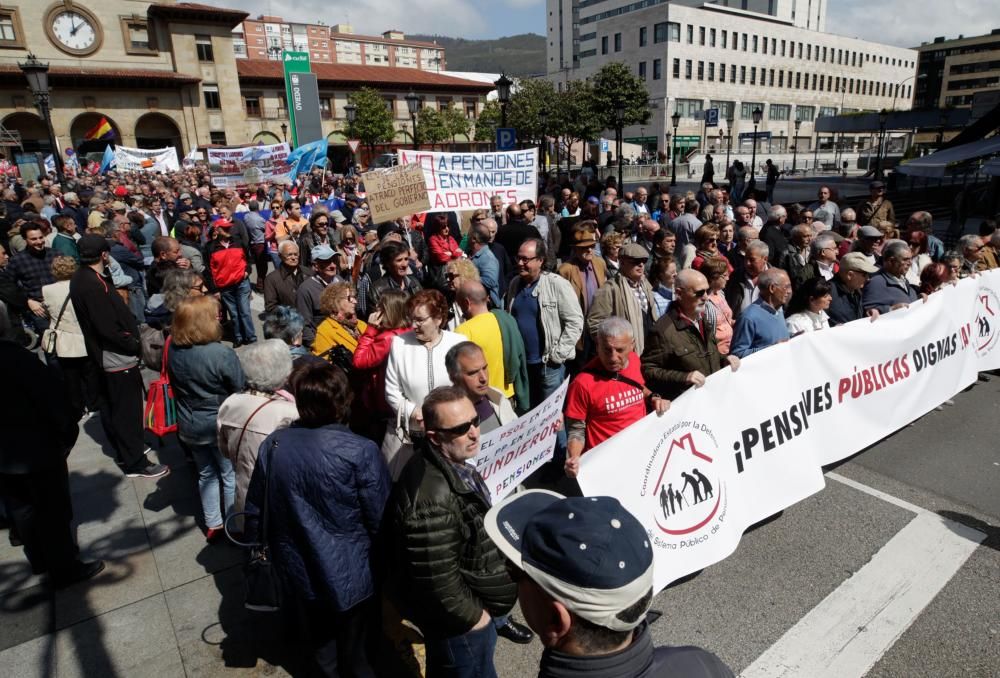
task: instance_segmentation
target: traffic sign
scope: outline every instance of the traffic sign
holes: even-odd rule
[[[705,111],[705,125],[708,127],[714,127],[718,126],[719,120],[719,108],[710,108]]]
[[[602,138],[600,141],[600,152],[605,153],[609,151],[609,140]]]
[[[348,139],[347,143],[352,153],[356,153],[360,144],[360,140],[356,139]]]
[[[516,130],[513,128],[497,128],[496,133],[496,146],[498,151],[505,151],[514,150],[516,145]]]

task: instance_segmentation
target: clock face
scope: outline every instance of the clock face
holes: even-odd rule
[[[97,32],[91,20],[79,12],[71,10],[65,10],[56,14],[51,21],[52,32],[55,37],[62,45],[71,50],[84,52],[92,48],[97,44]]]

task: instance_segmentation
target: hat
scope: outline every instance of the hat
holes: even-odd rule
[[[328,244],[321,244],[313,247],[310,252],[312,261],[326,261],[332,259],[340,254],[332,249]]]
[[[338,210],[334,210],[330,212],[330,216],[335,222],[339,224],[343,223],[347,221],[342,211]]]
[[[575,247],[593,247],[597,242],[595,231],[589,228],[574,231],[572,246]]]
[[[219,228],[228,229],[232,228],[233,224],[231,221],[219,218],[217,219],[211,224],[213,228]]]
[[[118,186],[113,191],[114,195],[118,197],[124,197],[128,194],[128,190],[126,186]]]
[[[647,260],[649,256],[649,252],[641,245],[637,243],[628,243],[621,248],[619,255],[621,258],[625,258],[639,260]]]
[[[881,181],[874,181],[869,184],[869,190],[884,189],[886,185]]]
[[[873,226],[865,225],[860,228],[858,233],[859,237],[868,238],[883,238],[883,233]]]
[[[111,206],[113,211],[122,211],[127,210],[126,204],[120,201],[114,201]]]
[[[486,531],[502,553],[548,594],[576,615],[596,625],[618,632],[633,630],[646,617],[639,613],[633,621],[620,620],[616,615],[635,604],[651,591],[653,584],[653,555],[648,536],[640,522],[612,497],[567,497],[545,490],[530,490],[515,494],[489,510],[485,519]]]
[[[597,205],[601,202],[600,201],[596,196],[590,196],[586,199],[588,203]]]
[[[851,252],[843,256],[839,261],[839,266],[841,270],[848,271],[858,271],[871,274],[877,273],[879,269],[873,265],[863,253],[859,252]]]
[[[192,196],[188,193],[182,193],[179,197],[180,200],[187,200],[192,199]]]
[[[102,253],[110,251],[110,246],[104,237],[96,234],[91,233],[82,235],[77,243],[78,252],[81,259],[88,260],[95,260],[99,259]]]

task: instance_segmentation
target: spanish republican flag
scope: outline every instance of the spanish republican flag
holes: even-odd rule
[[[106,118],[102,116],[98,124],[88,131],[84,137],[85,140],[108,140],[113,139],[115,135],[114,130]]]

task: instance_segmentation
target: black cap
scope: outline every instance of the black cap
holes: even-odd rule
[[[110,251],[110,246],[104,237],[96,234],[86,234],[81,237],[77,243],[78,252],[81,259],[95,261],[99,259],[102,253]]]

